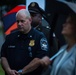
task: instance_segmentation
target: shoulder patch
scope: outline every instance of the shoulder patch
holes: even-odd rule
[[[42,38],[40,41],[40,43],[41,49],[47,51],[48,49],[48,43],[46,39],[47,38]]]

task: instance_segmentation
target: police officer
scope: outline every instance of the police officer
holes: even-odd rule
[[[45,20],[42,20],[42,18],[44,14],[45,11],[41,8],[39,7],[38,3],[34,2],[31,2],[28,7],[28,9],[31,15],[32,19],[32,26],[36,28],[38,30],[44,33],[48,41],[49,41],[50,29],[50,27]],[[44,22],[46,23],[43,23]]]
[[[12,33],[6,36],[6,40],[2,46],[1,51],[1,61],[3,68],[5,72],[5,75],[17,75],[21,74],[26,75],[40,75],[43,69],[44,68],[40,65],[46,65],[50,62],[47,63],[47,62],[44,63],[42,59],[41,61],[41,58],[48,55],[48,43],[43,33],[31,27],[31,22],[32,20],[30,14],[27,10],[23,9],[22,9],[18,11],[16,15],[16,18],[18,27],[18,31]],[[46,56],[44,59],[45,60],[49,60]]]

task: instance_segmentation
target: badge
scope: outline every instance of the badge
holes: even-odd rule
[[[42,38],[40,41],[40,43],[41,49],[47,51],[48,49],[48,43],[46,39],[47,38]]]
[[[35,5],[34,1],[31,5],[33,8]]]
[[[34,46],[35,44],[35,40],[30,40],[29,46]]]

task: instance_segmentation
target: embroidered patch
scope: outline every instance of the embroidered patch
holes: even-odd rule
[[[48,43],[46,39],[47,38],[42,38],[40,41],[40,43],[41,49],[47,51],[48,49]]]

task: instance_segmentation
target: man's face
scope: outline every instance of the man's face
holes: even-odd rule
[[[26,15],[20,14],[18,14],[16,18],[17,19],[17,23],[19,31],[26,33],[29,29],[31,27],[30,23],[31,25],[31,18],[26,18]]]
[[[35,26],[36,24],[36,26],[41,24],[42,22],[42,16],[39,14],[33,14],[32,17],[32,21]]]

